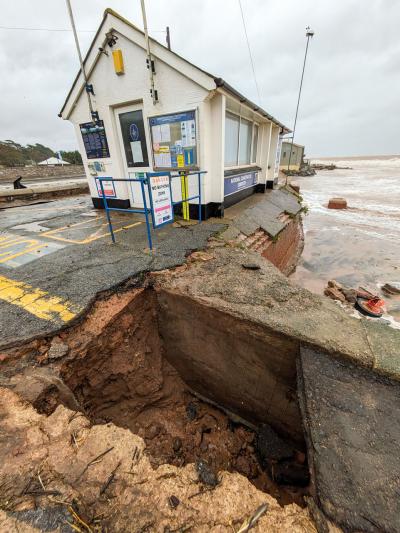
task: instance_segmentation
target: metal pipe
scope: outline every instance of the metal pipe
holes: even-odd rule
[[[170,33],[170,29],[168,25],[166,28],[166,41],[168,49],[171,50],[171,46]]]
[[[88,83],[88,80],[86,74],[82,57],[78,38],[76,29],[70,0],[66,0],[67,7],[68,11],[73,32],[76,47],[79,59],[81,71],[85,82],[85,91],[87,95],[88,103],[90,111],[90,119],[92,122],[93,118],[92,114],[94,110],[91,101],[90,94],[86,91],[86,87]]]
[[[304,59],[301,78],[298,97],[297,102],[293,132],[291,145],[289,157],[287,170],[289,171],[295,135],[299,107],[302,89],[304,75],[305,69],[308,50],[310,38],[313,38],[314,32],[308,26],[306,29],[306,34],[307,40]],[[288,182],[288,174],[286,177],[286,186]]]
[[[152,61],[150,49],[150,44],[148,32],[147,21],[145,6],[145,1],[141,0],[141,5],[143,21],[145,37],[147,57],[149,73],[150,85],[150,92],[152,97],[153,105],[155,105],[157,101],[155,91],[154,76],[153,74]]]

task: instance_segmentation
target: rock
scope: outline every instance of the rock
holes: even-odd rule
[[[195,403],[194,402],[190,402],[187,406],[186,409],[186,413],[189,420],[192,421],[196,419],[197,417],[197,407]]]
[[[344,287],[341,290],[346,300],[350,303],[355,303],[357,299],[357,290],[355,289]]]
[[[299,194],[300,192],[300,186],[299,184],[295,182],[291,182],[290,185],[290,186],[295,192]]]
[[[51,360],[59,359],[59,358],[63,357],[68,354],[69,350],[69,346],[67,344],[57,341],[53,341],[48,352],[48,358]]]
[[[343,303],[347,300],[346,299],[344,295],[338,288],[334,287],[328,287],[324,289],[324,294],[330,298],[336,300],[338,300]]]
[[[245,456],[239,455],[241,456],[238,456],[235,462],[235,467],[238,472],[247,477],[250,477],[251,471],[251,465],[249,460]]]
[[[400,282],[387,282],[382,286],[382,290],[387,293],[390,294],[400,294]]]
[[[218,484],[218,478],[216,474],[205,460],[199,460],[196,464],[196,468],[198,475],[199,480],[203,483],[210,486],[216,487]]]
[[[160,433],[162,428],[161,427],[159,424],[154,423],[149,426],[150,427],[146,429],[146,433],[145,434],[147,439],[151,440],[158,436]]]
[[[182,446],[182,441],[179,437],[175,437],[173,441],[172,447],[173,447],[174,452],[177,452],[181,450]]]
[[[292,445],[278,436],[272,428],[266,424],[262,424],[258,430],[256,438],[256,448],[260,463],[265,469],[271,461],[279,461],[284,459],[293,457],[295,451]]]
[[[258,264],[254,263],[244,263],[246,264],[242,264],[242,267],[249,270],[259,270],[261,268]]]
[[[330,209],[346,209],[347,207],[347,201],[343,198],[332,198],[329,200],[328,207]]]
[[[170,506],[172,509],[176,509],[180,503],[180,502],[179,498],[174,495],[172,495],[168,498],[168,502]]]
[[[331,280],[329,280],[327,285],[329,286],[327,287],[333,287],[338,289],[341,290],[343,289],[343,287],[340,283],[333,279]]]

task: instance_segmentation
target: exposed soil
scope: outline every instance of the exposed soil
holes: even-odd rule
[[[85,353],[85,357],[70,358],[61,368],[61,375],[86,414],[96,424],[111,422],[117,425],[130,430],[144,439],[151,464],[156,467],[166,463],[178,466],[204,461],[216,475],[223,470],[239,472],[251,480],[256,487],[271,494],[283,505],[293,502],[303,505],[304,488],[279,486],[269,474],[274,474],[272,465],[264,469],[260,465],[255,443],[255,432],[241,424],[232,422],[223,411],[195,397],[162,354],[162,346],[158,333],[153,293],[146,292],[138,295],[134,301],[134,312],[125,312],[109,325],[96,342]],[[304,456],[301,452],[293,455],[293,463],[304,462]],[[56,403],[51,401],[45,404],[46,408]]]

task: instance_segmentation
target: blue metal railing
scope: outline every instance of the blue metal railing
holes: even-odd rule
[[[170,179],[170,189],[172,205],[177,205],[194,200],[198,199],[198,219],[200,224],[202,220],[201,207],[201,176],[207,172],[205,171],[184,172],[186,176],[194,175],[198,175],[198,195],[193,196],[176,201],[173,200],[172,188],[171,185],[172,179],[180,178],[182,174],[177,174],[173,175],[169,172],[162,172],[146,173],[146,178],[127,178],[115,179],[107,177],[96,178],[100,184],[104,207],[109,227],[112,243],[116,242],[111,220],[110,211],[117,211],[125,213],[131,213],[142,214],[145,216],[148,241],[150,250],[154,249],[153,248],[149,218],[149,214],[151,215],[154,229],[155,227],[150,190],[149,189],[150,207],[148,207],[146,198],[145,185],[149,186],[149,179],[152,176],[169,175]],[[140,184],[143,202],[143,209],[133,208],[126,209],[109,207],[103,184],[104,181],[110,182],[125,182],[132,183],[136,182]]]

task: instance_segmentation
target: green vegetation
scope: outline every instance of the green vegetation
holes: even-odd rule
[[[22,166],[36,164],[50,157],[57,157],[57,156],[52,149],[39,143],[31,144],[24,146],[12,140],[6,140],[4,141],[0,141],[0,165],[8,167],[13,166]],[[72,164],[82,164],[82,160],[79,152],[77,150],[73,151],[61,151],[61,155],[64,160]]]

